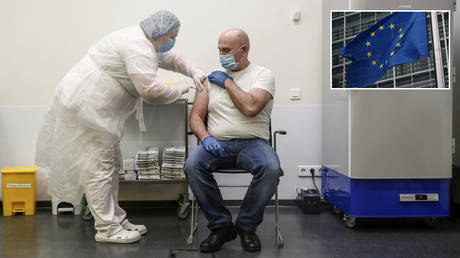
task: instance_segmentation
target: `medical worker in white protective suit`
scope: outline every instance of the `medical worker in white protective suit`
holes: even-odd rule
[[[56,91],[51,108],[39,133],[36,162],[43,169],[49,172],[49,194],[63,201],[71,203],[79,203],[84,193],[95,221],[96,234],[95,241],[102,242],[131,243],[139,240],[147,230],[144,225],[134,225],[127,220],[125,211],[118,206],[118,188],[121,157],[119,144],[126,119],[136,110],[136,117],[139,121],[139,126],[143,128],[142,101],[153,103],[172,103],[189,90],[187,86],[164,85],[159,79],[157,73],[159,68],[170,70],[192,77],[198,90],[202,90],[202,83],[206,77],[204,73],[182,56],[172,51],[179,29],[180,23],[176,16],[168,11],[159,11],[137,25],[111,33],[90,48],[88,52],[67,74],[60,83]]]

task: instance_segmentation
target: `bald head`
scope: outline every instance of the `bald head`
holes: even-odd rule
[[[249,49],[250,41],[249,43],[249,38],[246,32],[239,28],[233,28],[225,31],[219,36],[219,41],[223,40],[224,41],[232,41],[232,42],[237,44],[240,46],[246,44],[248,47]]]
[[[220,35],[218,41],[218,47],[220,55],[224,55],[233,54],[235,59],[239,64],[235,70],[241,70],[245,68],[249,65],[248,56],[250,45],[249,38],[246,32],[239,28],[234,28],[223,31]]]

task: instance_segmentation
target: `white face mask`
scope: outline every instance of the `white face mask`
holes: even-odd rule
[[[223,68],[224,68],[228,70],[234,70],[239,64],[239,62],[236,62],[235,59],[235,55],[244,45],[232,54],[222,55],[220,57],[220,62]]]

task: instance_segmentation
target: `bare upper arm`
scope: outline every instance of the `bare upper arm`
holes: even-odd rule
[[[197,116],[203,121],[208,111],[209,94],[208,87],[208,80],[207,78],[203,84],[204,88],[201,92],[197,90],[196,89],[196,93],[190,116],[191,118]]]

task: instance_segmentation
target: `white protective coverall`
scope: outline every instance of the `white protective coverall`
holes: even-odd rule
[[[119,145],[126,119],[133,113],[137,102],[144,100],[151,103],[170,103],[176,101],[181,95],[181,88],[162,84],[157,77],[158,68],[175,71],[191,77],[199,76],[202,72],[180,55],[172,51],[157,53],[152,43],[148,40],[140,26],[138,25],[113,32],[91,47],[86,55],[67,73],[58,86],[50,109],[38,136],[36,162],[39,167],[48,171],[49,179],[48,193],[58,199],[71,203],[79,203],[84,192],[95,221],[95,226],[98,233],[108,236],[121,230],[120,224],[126,216],[125,211],[118,206],[118,195],[119,171],[121,164],[121,154]]]

